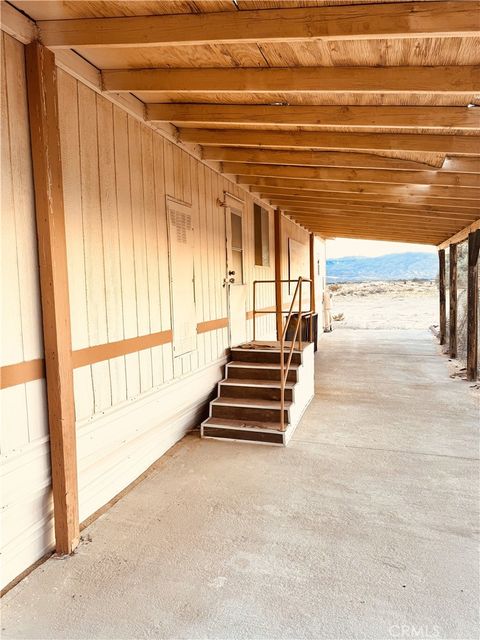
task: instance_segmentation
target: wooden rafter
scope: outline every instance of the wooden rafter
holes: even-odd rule
[[[325,214],[339,214],[360,215],[365,214],[371,217],[379,217],[383,219],[404,219],[412,221],[417,219],[421,221],[425,220],[434,223],[447,223],[456,228],[462,224],[467,224],[474,221],[474,216],[468,216],[448,214],[423,212],[405,212],[396,210],[369,208],[358,208],[353,205],[340,208],[336,207],[321,206],[314,208],[308,208],[301,205],[295,206],[291,206],[279,204],[283,211],[313,216]]]
[[[462,157],[447,158],[440,154],[434,154],[429,162],[399,159],[373,153],[338,151],[320,151],[276,149],[212,146],[205,146],[202,150],[202,157],[207,160],[222,160],[230,162],[257,163],[288,165],[345,167],[407,170],[428,170],[432,168],[440,169],[444,165],[449,165],[446,170],[454,172],[469,172],[480,173],[480,158]]]
[[[426,196],[451,200],[464,199],[478,201],[477,189],[465,187],[400,184],[341,181],[327,181],[280,178],[270,178],[251,176],[238,176],[238,183],[261,187],[270,186],[305,190],[347,193],[361,193],[388,194],[400,196]]]
[[[101,18],[42,21],[38,23],[42,42],[49,47],[108,46],[148,46],[190,44],[206,44],[218,42],[250,42],[324,39],[384,38],[388,37],[407,38],[442,36],[467,36],[478,31],[478,22],[472,18],[479,9],[479,3],[466,1],[417,3],[416,2],[382,5],[328,7],[230,12],[189,15]]]
[[[410,206],[429,209],[473,212],[478,214],[480,207],[478,199],[467,200],[463,199],[459,202],[451,202],[436,198],[417,196],[410,196],[407,201],[404,197],[386,194],[352,193],[319,192],[315,191],[266,186],[259,187],[251,186],[250,190],[260,194],[263,199],[282,199],[286,197],[291,201],[306,202],[319,202],[323,201],[345,203],[352,202],[378,204],[398,206],[409,208]]]
[[[386,201],[381,198],[377,199],[356,199],[352,198],[352,194],[347,194],[343,197],[308,197],[267,194],[262,194],[263,198],[276,202],[279,207],[298,206],[309,208],[321,206],[354,206],[357,208],[375,208],[379,210],[385,210],[402,211],[416,213],[439,213],[457,215],[463,214],[468,217],[476,217],[478,214],[478,208],[458,207],[437,200],[440,204],[418,204],[410,202],[404,202],[404,199],[398,199],[401,201],[393,202]]]
[[[325,168],[287,166],[247,163],[231,163],[223,162],[222,171],[228,174],[255,176],[280,177],[305,179],[362,182],[378,182],[419,185],[458,186],[480,188],[480,174],[459,174],[448,172],[444,173],[433,171],[418,171],[412,172],[404,171],[368,169],[351,169],[331,167]]]
[[[391,128],[451,128],[476,131],[480,131],[480,109],[460,107],[380,106],[302,106],[199,104],[147,104],[146,119],[150,121],[199,124],[204,123],[252,124],[271,125],[279,124],[286,125],[302,125],[364,127],[377,129],[382,127]]]
[[[413,134],[357,133],[331,132],[252,130],[179,128],[180,139],[186,142],[194,142],[202,145],[264,147],[302,147],[312,149],[356,149],[364,151],[372,150],[399,151],[419,151],[439,153],[461,154],[476,156],[480,155],[480,136],[473,136]]]
[[[267,93],[314,93],[318,92],[379,93],[418,93],[460,95],[470,95],[480,89],[480,68],[473,66],[455,66],[419,67],[308,67],[286,68],[197,68],[121,70],[107,70],[102,72],[103,87],[106,92],[156,92],[163,91],[189,93],[215,93],[219,92],[238,93],[256,92]]]
[[[380,225],[387,225],[391,228],[412,228],[412,221],[410,217],[406,217],[384,214],[376,214],[368,212],[333,211],[335,212],[322,211],[314,213],[308,213],[292,211],[287,211],[288,214],[305,221],[316,222],[323,222],[328,221],[342,223],[360,223]],[[459,227],[457,223],[450,221],[439,221],[435,218],[419,218],[415,224],[415,230],[423,229],[432,230],[432,225],[435,230],[441,230],[447,233]]]

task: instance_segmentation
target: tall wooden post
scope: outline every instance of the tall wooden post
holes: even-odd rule
[[[283,330],[283,326],[282,313],[283,309],[282,288],[282,270],[281,270],[283,246],[282,237],[281,210],[277,208],[274,215],[274,227],[275,261],[275,290],[276,312],[276,324],[277,340],[280,340]]]
[[[478,261],[480,245],[480,229],[469,234],[468,239],[468,258],[467,319],[467,380],[476,380],[478,369],[478,305],[479,301],[478,284]]]
[[[62,555],[71,553],[78,544],[79,528],[76,447],[70,317],[67,270],[63,191],[58,112],[55,55],[39,43],[33,42],[26,46],[26,67],[37,230],[47,392],[56,546],[57,553]]]
[[[445,249],[440,249],[438,253],[439,259],[439,339],[440,345],[444,345],[446,340],[446,303],[445,270],[446,266],[445,257]]]
[[[455,358],[457,354],[457,244],[451,244],[449,254],[450,277],[449,288],[450,299],[449,300],[449,351],[450,357]]]
[[[316,273],[315,266],[315,237],[313,233],[310,233],[309,240],[309,259],[310,287],[310,306],[312,311],[312,315],[310,316],[309,335],[311,341],[315,340],[314,339],[313,330],[313,314],[316,310],[316,298],[315,277]]]

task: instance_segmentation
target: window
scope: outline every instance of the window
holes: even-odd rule
[[[255,266],[269,266],[270,262],[269,239],[269,212],[261,207],[257,204],[254,204],[254,235],[255,257]]]

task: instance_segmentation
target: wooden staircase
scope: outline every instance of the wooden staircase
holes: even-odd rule
[[[202,438],[213,438],[281,445],[287,444],[313,394],[313,343],[304,343],[301,350],[294,350],[285,386],[284,407],[284,424],[282,429],[281,418],[281,385],[280,348],[277,342],[253,342],[231,349],[231,360],[226,366],[225,378],[218,383],[218,397],[210,403],[210,417],[201,424],[201,434]],[[284,358],[289,354],[285,351]]]

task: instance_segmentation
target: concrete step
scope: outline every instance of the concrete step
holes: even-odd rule
[[[238,379],[240,378],[262,380],[269,380],[280,381],[280,364],[239,361],[230,361],[226,366],[226,375],[227,379],[233,378]],[[299,365],[291,363],[287,377],[288,382],[298,382],[298,375]]]
[[[211,417],[247,421],[258,421],[264,423],[279,423],[281,419],[281,405],[279,401],[273,400],[266,400],[221,396],[211,402]],[[286,400],[284,407],[284,422],[288,424],[289,418],[289,409],[292,403]]]
[[[233,361],[238,361],[264,363],[279,363],[281,354],[279,348],[246,348],[239,347],[231,349],[231,356]],[[291,364],[302,364],[302,353],[295,349],[292,354]],[[284,351],[284,361],[286,362],[289,356],[289,351]]]
[[[276,381],[248,379],[240,379],[230,378],[221,381],[219,384],[219,396],[224,396],[238,398],[247,398],[256,399],[275,400],[279,401],[281,396],[281,389],[280,382]],[[295,383],[291,382],[287,382],[285,390],[285,400],[290,401],[294,401],[294,391]]]

